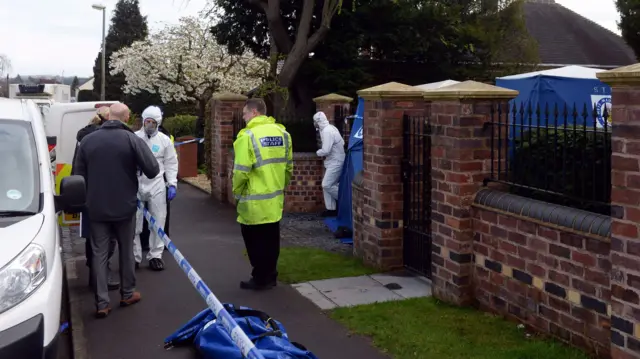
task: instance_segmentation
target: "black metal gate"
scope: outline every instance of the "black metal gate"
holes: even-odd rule
[[[403,247],[404,266],[427,277],[431,277],[431,152],[431,125],[428,117],[420,116],[410,116],[405,114],[403,118],[403,146],[404,152],[402,164],[403,168],[404,216],[403,221],[404,230]]]

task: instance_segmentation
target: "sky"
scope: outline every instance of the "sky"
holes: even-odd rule
[[[11,75],[56,75],[90,77],[95,59],[100,49],[102,32],[102,13],[90,6],[95,3],[104,4],[107,8],[107,27],[117,0],[0,0],[0,53],[8,56],[12,63]],[[176,23],[181,16],[195,15],[206,6],[207,0],[140,0],[141,13],[146,16],[151,32],[166,23]],[[555,0],[560,4],[614,32],[619,33],[616,23],[619,19],[613,0]]]

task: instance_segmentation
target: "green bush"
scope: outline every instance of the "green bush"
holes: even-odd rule
[[[512,191],[517,194],[545,201],[584,209],[605,214],[608,210],[607,206],[598,205],[594,202],[606,203],[610,202],[611,188],[610,184],[611,162],[611,134],[589,128],[571,126],[566,129],[562,127],[546,127],[526,132],[513,141],[513,155],[509,157],[509,177],[507,181],[544,191],[535,191],[529,188],[514,187]]]
[[[131,111],[130,110],[130,115],[129,119],[127,123],[130,128],[135,131],[139,130],[140,129],[142,125],[141,124],[140,117],[136,114]]]
[[[196,128],[196,116],[186,115],[178,115],[164,119],[162,126],[172,135],[176,138],[183,136],[194,136]]]

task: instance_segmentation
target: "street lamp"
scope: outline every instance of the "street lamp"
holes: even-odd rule
[[[101,85],[100,100],[105,102],[105,94],[106,72],[106,43],[105,38],[106,16],[106,6],[99,4],[93,4],[92,8],[97,10],[102,11],[103,18],[102,31],[102,48],[101,71]]]

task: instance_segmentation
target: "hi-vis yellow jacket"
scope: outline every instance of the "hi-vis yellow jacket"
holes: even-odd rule
[[[252,225],[278,222],[282,217],[284,202],[284,190],[289,183],[293,172],[293,157],[291,136],[282,124],[276,124],[274,117],[259,116],[252,119],[245,128],[240,131],[234,143],[234,149],[235,159],[233,173],[233,193],[237,202],[238,223]]]

